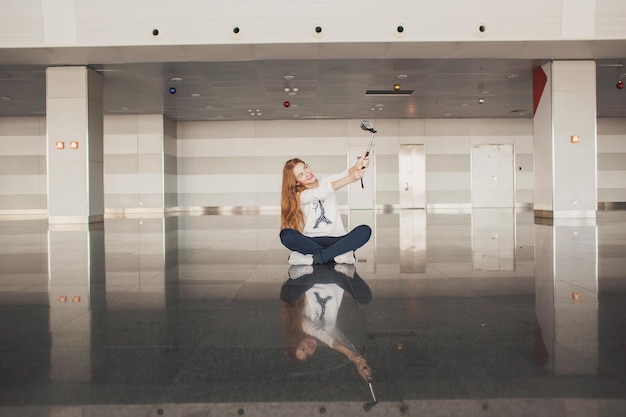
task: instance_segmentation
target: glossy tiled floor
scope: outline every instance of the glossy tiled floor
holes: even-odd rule
[[[358,252],[355,268],[288,269],[287,251],[278,240],[278,214],[251,214],[112,219],[88,229],[56,226],[50,229],[45,220],[0,220],[0,415],[5,416],[376,416],[626,416],[626,211],[599,212],[596,220],[541,222],[530,213],[488,209],[464,213],[415,211],[386,212],[354,211],[346,215],[346,225],[370,224],[374,231],[371,241]],[[300,364],[289,359],[285,350],[280,294],[291,273],[293,288],[313,280],[342,280],[349,290],[360,276],[373,297],[359,302],[345,292],[337,317],[337,327],[368,361],[373,375],[372,392],[348,358],[319,342],[315,354]]]

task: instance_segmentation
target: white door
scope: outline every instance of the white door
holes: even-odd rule
[[[425,177],[425,154],[424,145],[408,144],[410,145],[401,145],[399,151],[399,200],[400,208],[417,208],[421,209],[425,208],[425,192],[426,188]]]
[[[513,144],[505,144],[489,145],[485,144],[483,145],[474,145],[472,151],[472,175],[471,186],[472,206],[475,208],[483,208],[487,207],[491,208],[514,207],[514,169]]]

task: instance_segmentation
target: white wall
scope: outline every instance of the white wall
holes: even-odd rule
[[[0,213],[5,214],[14,213],[28,213],[47,214],[47,177],[46,148],[46,119],[42,117],[13,117],[11,118],[0,118]]]
[[[337,173],[348,166],[348,146],[356,146],[366,150],[370,137],[359,128],[360,120],[315,120],[308,121],[180,122],[178,128],[178,150],[179,166],[178,179],[179,207],[254,206],[279,206],[282,168],[286,160],[295,157],[305,160],[318,173]],[[426,201],[428,206],[463,206],[471,203],[471,147],[476,144],[514,144],[516,158],[516,182],[516,198],[519,205],[532,204],[532,119],[454,119],[430,120],[372,120],[377,129],[372,156],[376,177],[376,206],[397,206],[399,197],[398,154],[400,144],[424,144],[426,155]],[[339,204],[347,204],[348,191],[344,189],[339,191]]]
[[[617,39],[626,37],[626,11],[617,0],[598,0],[586,2],[575,0],[537,0],[515,1],[471,0],[411,1],[407,0],[365,1],[320,0],[313,2],[294,2],[289,0],[220,2],[200,0],[185,0],[178,2],[175,8],[169,0],[98,1],[88,0],[63,1],[23,0],[3,2],[0,17],[0,47],[136,45],[186,45],[251,43],[270,45],[289,39],[289,43],[338,42],[377,42],[395,40],[419,42],[464,41],[480,39],[503,41],[594,39]],[[313,28],[318,24],[325,30],[317,35]],[[401,23],[407,29],[399,34],[395,29]],[[158,38],[152,35],[153,27],[160,30]],[[237,35],[231,30],[236,25],[242,30]],[[486,31],[481,33],[477,28],[481,24],[485,25]],[[506,45],[501,50],[517,53]]]
[[[165,208],[178,206],[183,208],[233,206],[278,207],[282,166],[287,159],[297,156],[303,158],[319,172],[333,172],[347,167],[348,146],[367,146],[370,136],[359,128],[360,120],[208,122],[172,122],[159,115],[123,116],[109,115],[104,118],[104,153],[105,211],[109,213],[118,211],[161,212],[164,206],[163,181],[172,190],[177,189],[176,197],[169,195]],[[377,130],[373,155],[377,179],[376,202],[378,206],[398,204],[398,149],[401,144],[425,144],[427,203],[432,207],[444,205],[465,205],[471,202],[470,185],[471,145],[481,143],[514,143],[516,172],[516,201],[518,205],[531,204],[533,200],[533,167],[532,120],[528,119],[430,119],[426,120],[373,120]],[[22,118],[0,118],[0,214],[37,212],[45,214],[47,194],[45,117],[26,117]],[[598,199],[600,203],[626,202],[626,119],[603,119],[598,119]],[[339,204],[347,205],[349,192],[339,191]],[[163,158],[170,160],[164,176]],[[174,173],[173,160],[178,162]]]

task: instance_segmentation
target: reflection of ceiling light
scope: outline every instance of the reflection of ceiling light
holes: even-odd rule
[[[511,79],[515,79],[519,77],[519,74],[511,74],[507,76],[509,77],[507,78]]]
[[[178,83],[183,81],[183,78],[177,77],[173,77],[172,79],[171,77],[171,82]]]
[[[400,74],[395,77],[399,80],[403,80],[407,78],[408,78],[408,76],[404,74]]]
[[[198,93],[192,93],[191,96],[194,97],[200,97],[200,94]]]
[[[291,75],[285,75],[283,78],[286,80],[290,81],[291,80],[295,79],[295,76]]]
[[[10,101],[11,99],[12,98],[7,96],[4,96],[0,97],[1,100],[6,101]]]
[[[481,91],[481,94],[488,94],[491,92],[488,90],[485,90]]]

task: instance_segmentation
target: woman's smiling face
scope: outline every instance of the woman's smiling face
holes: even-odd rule
[[[302,162],[300,162],[295,166],[293,170],[295,177],[297,183],[302,185],[306,187],[315,183],[317,179],[316,179],[315,175],[309,166]]]

